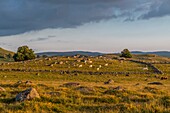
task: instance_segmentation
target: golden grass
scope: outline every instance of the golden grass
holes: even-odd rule
[[[162,113],[163,112],[167,113],[170,112],[170,82],[169,78],[166,80],[161,80],[155,77],[155,74],[130,74],[130,77],[123,74],[115,76],[107,74],[105,75],[92,75],[84,74],[74,75],[66,74],[60,75],[59,73],[49,72],[39,72],[38,76],[36,72],[26,72],[2,71],[0,74],[0,86],[7,90],[4,92],[0,92],[0,111],[6,113],[32,113],[30,112],[39,113],[52,113],[56,112],[67,113],[136,113],[144,112],[149,113],[158,112]],[[30,61],[26,63],[13,63],[2,65],[1,68],[23,68],[42,69],[67,70],[68,68],[66,63],[62,65],[58,64],[52,67],[44,65],[46,64],[50,64],[53,62],[62,61],[66,61],[70,60],[70,63],[77,59],[71,58],[69,59],[67,58],[60,57],[56,60],[50,60],[40,59],[37,61]],[[102,68],[104,68],[99,71],[144,71],[140,68],[145,66],[127,61],[122,62],[125,64],[121,64],[118,60],[114,59],[108,60],[91,58],[93,65],[97,66],[102,65]],[[39,94],[40,94],[41,98],[23,102],[15,102],[14,97],[20,92],[31,87],[35,87]],[[84,63],[85,67],[79,68],[70,67],[71,70],[75,70],[96,71],[95,68],[89,68]],[[62,84],[69,83],[70,82],[78,83],[81,85],[75,86],[67,87]],[[17,84],[15,83],[20,80],[24,82],[28,80],[33,82],[31,84]],[[153,81],[157,81],[162,83],[164,85],[148,85],[148,83]],[[115,82],[105,85],[104,82],[110,79],[111,79]],[[169,77],[170,77],[168,70],[165,76]],[[108,67],[103,66],[105,63],[109,63]],[[166,69],[166,66],[162,66],[161,69]],[[119,86],[121,89],[114,89]],[[163,76],[165,75],[156,75],[159,76]],[[35,65],[34,62],[38,62]],[[150,69],[149,72],[153,72]],[[82,62],[79,64],[83,64]]]

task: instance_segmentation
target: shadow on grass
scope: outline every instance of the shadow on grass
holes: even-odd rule
[[[10,104],[11,103],[15,103],[15,98],[0,98],[0,103]]]

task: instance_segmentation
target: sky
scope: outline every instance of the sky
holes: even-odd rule
[[[4,48],[9,50],[16,51],[19,46],[27,45],[31,48],[36,52],[51,51],[77,51],[82,50],[82,51],[113,52],[119,52],[125,48],[127,48],[132,51],[169,51],[170,47],[169,43],[170,41],[170,10],[169,3],[170,5],[170,0],[0,0],[0,47]]]

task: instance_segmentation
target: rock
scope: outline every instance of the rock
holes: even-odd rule
[[[19,87],[17,86],[23,85],[24,82],[23,82],[20,80],[18,81],[12,86],[17,87]]]
[[[104,84],[110,84],[115,82],[111,79],[107,80],[109,81],[104,82]]]
[[[147,84],[149,85],[164,85],[160,82],[151,82],[149,83]]]
[[[25,84],[27,85],[31,85],[32,83],[32,81],[26,81]]]
[[[2,92],[7,91],[2,87],[0,87],[0,92]]]
[[[129,72],[128,74],[127,72],[126,76],[130,76]]]
[[[48,92],[44,94],[48,94],[52,96],[61,96],[61,93],[59,92]]]
[[[120,86],[115,87],[113,90],[122,91],[124,90],[124,88]]]
[[[137,86],[141,84],[137,83],[134,85]]]
[[[163,80],[167,80],[169,78],[167,77],[162,77],[159,79]]]
[[[95,90],[91,87],[81,86],[75,89],[77,90],[84,94],[91,94],[95,92]]]
[[[37,73],[35,74],[38,76],[41,74]]]
[[[28,89],[24,91],[23,91],[17,95],[16,96],[15,100],[17,101],[21,101],[19,102],[27,100],[31,100],[35,98],[40,98],[39,94],[38,93],[35,88],[30,88]]]
[[[63,84],[63,86],[68,87],[75,87],[81,85],[78,83],[74,82],[71,82]]]
[[[148,81],[147,77],[146,79],[145,77],[145,81]]]
[[[121,91],[125,91],[125,89],[123,87],[119,86],[115,87],[111,87],[103,93],[106,94],[112,94],[110,95],[115,94],[120,91],[121,93]]]

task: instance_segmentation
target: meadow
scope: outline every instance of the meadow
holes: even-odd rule
[[[71,57],[58,57],[38,58],[34,60],[19,62],[12,62],[4,61],[0,63],[0,111],[6,113],[54,113],[52,112],[60,113],[58,112],[65,113],[136,113],[169,113],[170,111],[170,79],[169,81],[170,73],[169,68],[170,70],[169,58],[152,55],[134,55],[132,59],[125,59],[121,58],[117,55],[106,55],[95,57],[90,57],[78,55]],[[21,102],[15,101],[16,95],[21,92],[29,88],[35,88],[41,97],[30,100],[26,100]],[[163,72],[163,74],[160,74],[154,71],[152,66],[141,63],[133,62],[132,60],[145,62],[148,63],[152,63],[153,66]],[[155,84],[152,82],[160,83],[162,84]],[[1,90],[2,87],[5,90]],[[163,77],[166,79],[161,79]],[[29,83],[26,81],[30,81]]]

